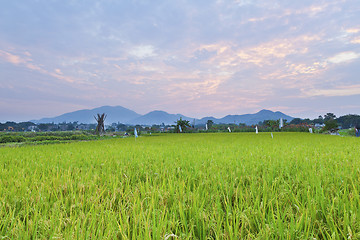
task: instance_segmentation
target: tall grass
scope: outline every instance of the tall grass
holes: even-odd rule
[[[12,239],[32,238],[37,239],[101,238],[114,239],[299,239],[360,238],[360,176],[359,139],[299,133],[275,133],[273,140],[268,133],[230,133],[224,134],[178,134],[130,139],[116,139],[92,142],[82,142],[0,149],[0,237]]]

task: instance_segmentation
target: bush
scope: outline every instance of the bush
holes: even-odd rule
[[[50,142],[59,142],[63,141],[82,140],[92,140],[97,139],[97,136],[92,135],[90,132],[86,132],[80,131],[73,132],[67,131],[69,132],[33,132],[9,133],[1,134],[0,132],[0,143],[21,142],[37,142],[41,143]]]
[[[85,140],[89,138],[90,137],[85,136],[87,135],[81,134],[79,135],[75,135],[71,136],[71,138],[69,139],[74,140]]]
[[[18,142],[22,142],[26,141],[25,137],[21,136],[19,136],[13,135],[15,136],[8,135],[4,135],[6,136],[2,136],[0,139],[0,143]]]
[[[52,140],[59,140],[59,137],[53,136],[34,136],[36,137],[28,138],[28,141],[35,142],[41,141]]]
[[[325,121],[325,125],[323,129],[322,128],[323,133],[324,131],[328,131],[332,129],[336,129],[338,126],[338,124],[336,120],[335,119],[331,119],[327,121]]]
[[[352,129],[348,129],[348,135],[351,136],[356,136],[356,132],[354,128],[350,128]]]
[[[255,128],[249,127],[243,127],[239,128],[235,128],[233,131],[234,132],[255,132],[256,131]]]

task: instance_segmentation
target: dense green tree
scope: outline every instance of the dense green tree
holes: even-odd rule
[[[25,131],[31,126],[35,126],[35,124],[31,122],[21,122],[17,124],[16,129],[18,131]]]
[[[38,125],[39,130],[42,131],[47,131],[49,128],[49,124],[46,123],[42,123]]]
[[[274,130],[278,128],[279,126],[280,120],[265,120],[264,123],[265,126],[269,127]]]
[[[324,115],[324,122],[325,122],[332,119],[336,119],[336,115],[333,113],[326,113],[328,114]]]
[[[312,122],[310,119],[306,118],[307,119],[294,118],[291,122],[290,120],[290,124],[298,125],[299,124],[311,124]]]
[[[356,127],[356,126],[360,127],[360,115],[354,115],[348,114],[350,115],[345,115],[340,117],[336,119],[338,123],[343,127],[341,128],[347,128]]]
[[[295,124],[295,125],[303,123],[301,122],[303,121],[299,118],[294,118],[291,122],[290,120],[290,124]]]
[[[214,124],[213,120],[207,120],[207,123],[206,123],[209,130],[213,125]]]
[[[125,124],[119,123],[118,122],[117,126],[116,126],[119,131],[126,131],[127,127]]]
[[[187,127],[191,127],[190,122],[186,120],[182,120],[182,118],[181,118],[175,122],[176,124],[176,131],[179,132],[180,132],[180,130],[179,126],[181,126],[182,131],[185,131]]]
[[[320,115],[318,118],[313,120],[313,123],[316,124],[323,124],[324,122],[324,118]]]
[[[328,130],[336,129],[338,126],[338,124],[336,120],[334,119],[330,119],[326,121],[325,120],[325,125],[323,129],[323,131],[330,131]]]
[[[111,126],[108,126],[106,130],[106,132],[115,132],[116,131],[115,127]]]

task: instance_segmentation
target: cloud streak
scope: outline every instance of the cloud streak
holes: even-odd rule
[[[53,77],[59,80],[63,80],[69,83],[73,83],[74,81],[71,77],[67,77],[62,74],[60,69],[56,69],[53,71],[49,71],[38,65],[33,63],[33,60],[30,58],[28,58],[32,55],[28,52],[25,53],[26,57],[17,55],[1,50],[0,51],[0,58],[1,58],[6,62],[19,66],[19,65],[30,70],[37,71],[35,72]]]

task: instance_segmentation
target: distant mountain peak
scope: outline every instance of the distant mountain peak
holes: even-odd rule
[[[167,112],[160,110],[155,110],[153,111],[152,111],[146,114],[169,114]]]
[[[67,113],[51,118],[43,118],[39,120],[34,120],[33,123],[50,123],[52,122],[57,123],[68,122],[91,123],[96,123],[94,116],[99,113],[104,113],[108,116],[105,120],[105,124],[109,124],[115,122],[120,122],[125,123],[132,119],[139,117],[141,115],[129,109],[125,108],[121,106],[104,106],[91,109],[85,109]]]
[[[234,124],[244,123],[248,125],[253,125],[265,120],[276,120],[282,118],[290,121],[294,118],[279,111],[274,112],[270,110],[263,109],[254,114],[232,115],[228,115],[222,118],[206,117],[199,119],[188,117],[181,114],[170,114],[161,110],[155,110],[143,115],[141,115],[131,110],[121,106],[103,106],[92,109],[85,109],[67,113],[51,118],[46,118],[32,121],[35,123],[49,123],[53,122],[55,123],[68,122],[91,123],[95,123],[94,116],[98,113],[105,113],[107,117],[104,124],[118,123],[118,122],[132,125],[139,124],[143,125],[164,124],[170,125],[174,124],[180,117],[184,120],[191,121],[191,122],[195,119],[196,124],[205,124],[208,120],[212,120],[215,123]]]
[[[275,113],[273,111],[265,109],[263,109],[258,112],[259,113]]]

